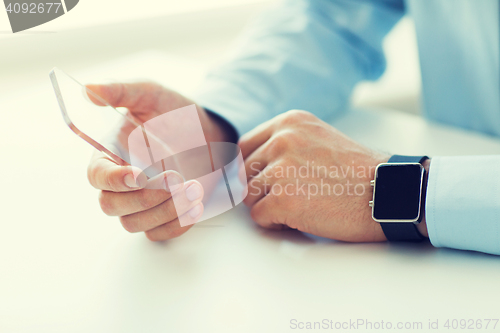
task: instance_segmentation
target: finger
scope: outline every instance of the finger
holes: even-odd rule
[[[274,129],[275,120],[272,119],[257,126],[253,129],[242,136],[239,141],[238,144],[241,150],[244,160],[254,151],[268,140],[272,136]]]
[[[257,175],[249,181],[248,186],[248,193],[243,202],[249,207],[251,207],[268,194],[271,188],[274,183],[274,179],[271,173],[272,169],[272,166],[268,166]]]
[[[203,187],[196,181],[186,182],[185,187],[173,194],[173,197],[150,209],[121,217],[120,220],[124,228],[130,232],[135,232],[146,231],[174,220],[183,215],[200,203],[203,197]]]
[[[179,219],[175,219],[175,220],[152,229],[145,232],[146,236],[153,241],[160,241],[178,237],[183,234],[193,226],[199,219],[203,215],[204,207],[202,203],[200,203],[194,207],[180,218],[184,221],[189,221],[188,225],[181,227]]]
[[[161,85],[151,82],[142,82],[138,83],[117,83],[101,85],[97,84],[90,84],[86,85],[88,97],[97,105],[105,105],[102,100],[106,101],[110,105],[114,107],[125,107],[132,111],[136,111],[140,113],[140,111],[148,112],[157,109],[159,101],[164,89]]]
[[[288,229],[287,226],[279,222],[279,220],[274,217],[276,211],[275,206],[277,206],[273,202],[274,198],[272,194],[264,198],[256,203],[252,208],[250,213],[253,220],[259,225],[267,229],[279,230]]]
[[[249,177],[246,171],[246,168],[244,164],[240,164],[239,162],[238,169],[238,178],[241,183],[241,184],[246,185],[248,184],[248,179]]]
[[[287,131],[278,131],[273,134],[268,140],[251,153],[244,161],[245,169],[247,177],[247,181],[255,176],[265,168],[266,168],[268,164],[277,159],[283,152],[287,150],[287,141],[290,140],[286,138]]]
[[[119,166],[113,161],[109,159],[106,155],[101,152],[96,152],[93,156],[87,170],[88,179],[91,185],[96,188],[107,191],[120,192],[132,191],[140,189],[147,184],[147,178],[140,169],[130,166]]]
[[[145,188],[137,191],[125,192],[102,191],[100,195],[99,200],[102,209],[108,216],[122,216],[144,211],[152,208],[171,198],[173,192],[167,181],[168,178],[170,183],[175,182],[171,179],[175,178],[178,184],[182,184],[182,179],[178,173],[174,171],[167,171],[149,180]]]
[[[266,154],[264,154],[264,150],[265,144],[258,148],[248,156],[244,163],[246,173],[246,177],[245,181],[247,182],[259,174],[262,170],[266,168],[269,162],[269,160]]]

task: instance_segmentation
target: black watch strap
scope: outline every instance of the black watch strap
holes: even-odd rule
[[[388,241],[397,241],[416,242],[421,242],[424,238],[420,233],[417,228],[417,226],[413,223],[384,222],[386,223],[381,222],[380,224],[385,235]]]
[[[427,156],[411,156],[397,155],[393,155],[388,161],[388,163],[419,163],[421,164],[426,160],[430,158]]]
[[[397,241],[418,242],[423,240],[424,238],[417,229],[417,225],[413,223],[395,222],[381,222],[380,224],[385,235],[389,241]],[[412,156],[394,155],[389,159],[388,163],[418,163],[422,164],[422,163],[429,158],[426,156]]]

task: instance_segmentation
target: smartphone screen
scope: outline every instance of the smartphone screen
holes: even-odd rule
[[[239,146],[230,142],[207,142],[196,106],[192,104],[157,114],[143,123],[135,119],[132,113],[126,108],[114,108],[106,101],[60,69],[54,68],[50,73],[50,78],[65,122],[73,132],[100,151],[106,154],[119,165],[133,165],[149,178],[153,178],[168,170],[175,170],[186,180],[196,179],[203,187],[205,194],[203,201],[205,209],[202,217],[198,222],[219,214],[230,209],[242,201],[248,192],[247,186],[238,180],[238,170],[244,168],[244,162]],[[182,216],[179,220],[183,226]]]
[[[119,110],[111,106],[107,102],[60,69],[54,68],[49,74],[64,120],[73,132],[100,151],[106,154],[118,164],[123,165],[131,165],[130,157],[126,148],[127,142],[119,139],[120,137],[127,138],[131,131],[140,125],[125,113],[126,111]],[[102,106],[97,105],[90,100],[89,96],[99,101]]]

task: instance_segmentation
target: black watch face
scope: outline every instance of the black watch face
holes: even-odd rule
[[[423,177],[423,167],[419,164],[382,164],[377,169],[374,193],[374,202],[373,217],[377,220],[416,220],[419,218],[421,194],[421,184]]]

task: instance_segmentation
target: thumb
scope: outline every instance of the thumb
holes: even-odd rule
[[[151,82],[140,82],[138,83],[127,83],[97,84],[90,84],[86,85],[87,95],[92,102],[97,105],[102,106],[109,104],[114,107],[125,107],[132,111],[152,111],[157,109],[159,99],[165,90],[161,85]]]

